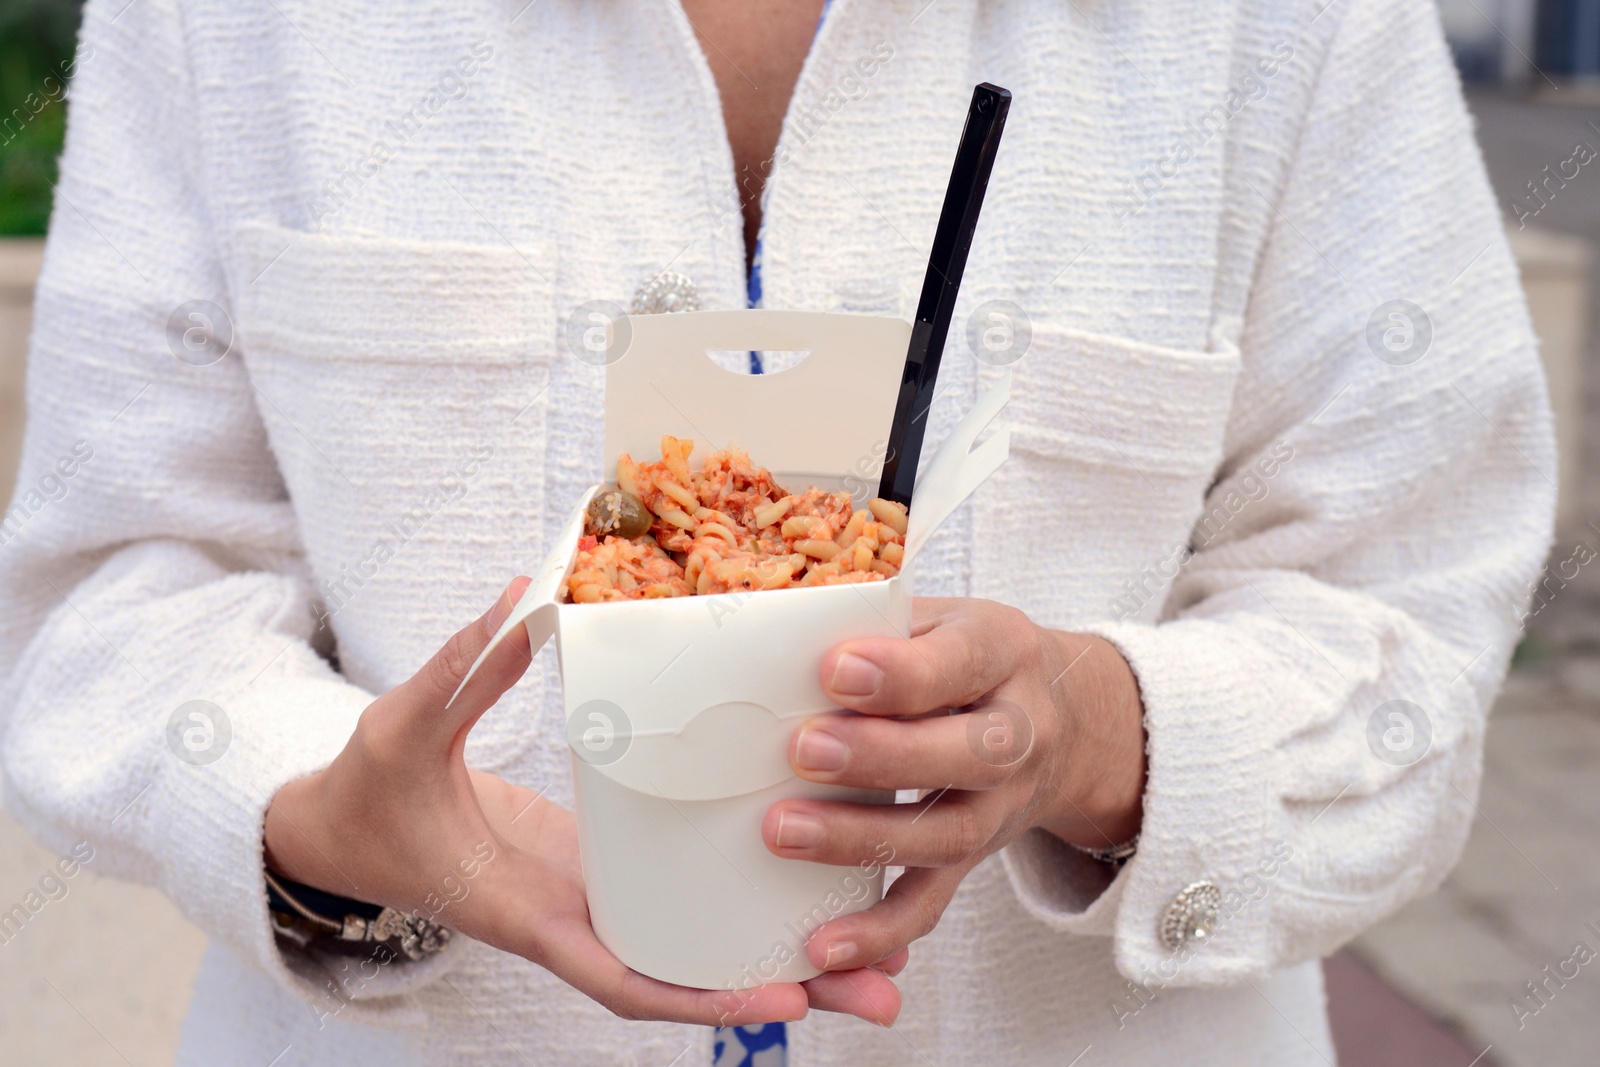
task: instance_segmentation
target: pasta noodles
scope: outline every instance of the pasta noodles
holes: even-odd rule
[[[707,454],[697,472],[689,470],[694,441],[663,436],[660,462],[640,463],[624,452],[617,460],[617,488],[602,490],[590,507],[586,528],[561,598],[586,603],[878,581],[897,575],[904,558],[907,511],[893,500],[873,499],[866,508],[855,509],[849,492],[827,492],[814,487],[793,495],[777,484],[768,470],[753,465],[744,450],[734,449]]]

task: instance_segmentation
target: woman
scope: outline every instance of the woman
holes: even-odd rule
[[[1432,9],[1395,0],[1197,5],[915,2],[671,3],[473,3],[436,10],[91,2],[34,338],[24,476],[87,447],[63,498],[29,512],[4,553],[7,807],[50,843],[92,840],[105,868],[162,887],[212,939],[183,1038],[182,1063],[703,1063],[780,1055],[774,1032],[709,1030],[786,1021],[790,1064],[1317,1064],[1332,1060],[1317,959],[1443,878],[1468,832],[1486,714],[1514,643],[1513,618],[1551,531],[1553,452],[1544,384],[1504,239]],[[824,925],[806,946],[823,977],[737,996],[669,987],[628,971],[595,941],[582,900],[557,676],[547,655],[507,646],[453,706],[446,701],[581,491],[601,477],[600,373],[563,340],[580,303],[909,312],[971,85],[1005,84],[1016,98],[967,275],[957,327],[929,437],[937,441],[1003,361],[1013,363],[1012,457],[919,563],[918,637],[838,647],[820,668],[831,695],[863,716],[798,730],[790,760],[809,779],[930,791],[895,812],[793,802],[773,809],[761,832],[778,855],[852,865],[885,841],[907,870],[880,906]],[[427,916],[469,937],[352,965],[269,921],[266,878]],[[964,721],[920,712],[1003,704],[1020,710],[1017,757],[998,768],[966,747]]]

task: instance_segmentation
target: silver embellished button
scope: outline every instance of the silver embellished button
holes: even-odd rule
[[[1176,894],[1166,910],[1161,923],[1160,937],[1167,949],[1176,950],[1188,944],[1203,942],[1209,938],[1215,929],[1221,897],[1217,884],[1203,880],[1191,883]]]
[[[632,298],[631,313],[637,315],[694,311],[700,310],[701,304],[696,286],[692,279],[685,275],[674,271],[663,271],[652,278],[639,288]]]

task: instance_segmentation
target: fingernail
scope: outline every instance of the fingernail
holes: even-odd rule
[[[831,943],[828,947],[823,969],[829,969],[849,961],[855,956],[858,950],[855,942],[849,941],[838,941]]]
[[[519,577],[515,579],[504,588],[496,601],[485,616],[486,627],[491,636],[498,630],[514,609],[516,601],[512,598],[511,594],[516,585],[523,578]]]
[[[779,847],[800,848],[811,848],[821,843],[824,833],[822,823],[818,818],[805,813],[785,811],[781,812],[776,834],[776,842]]]
[[[509,584],[501,593],[486,615],[485,620],[490,633],[495,633],[514,607],[509,598],[511,586]]]
[[[835,772],[843,769],[849,757],[849,748],[844,742],[828,732],[816,728],[803,730],[800,734],[796,746],[796,762],[801,769],[818,772]]]
[[[845,696],[867,696],[876,692],[882,682],[883,674],[880,668],[868,660],[856,654],[845,653],[838,658],[830,686],[832,692]]]

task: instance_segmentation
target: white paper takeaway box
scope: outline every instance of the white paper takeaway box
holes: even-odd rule
[[[786,759],[789,736],[804,718],[834,710],[817,677],[825,650],[846,638],[909,634],[913,558],[928,536],[1007,457],[1008,435],[1002,428],[974,450],[971,446],[1010,396],[1008,373],[974,407],[920,474],[911,513],[902,575],[875,583],[594,604],[560,604],[556,599],[574,556],[591,490],[577,506],[542,570],[489,646],[526,624],[535,651],[553,634],[557,641],[574,774],[581,854],[592,921],[600,940],[628,966],[663,981],[717,990],[814,977],[802,945],[811,931],[831,917],[865,909],[881,898],[883,865],[865,856],[862,868],[835,867],[776,857],[761,842],[760,823],[773,801],[794,796],[891,802],[893,794],[815,785],[793,776]],[[738,445],[793,492],[813,485],[856,492],[858,506],[874,494],[911,327],[895,318],[750,309],[632,317],[615,325],[619,338],[631,332],[623,356],[607,368],[605,438],[610,475],[620,450],[643,462],[657,460],[662,434],[695,439],[694,465],[708,451]],[[750,350],[807,352],[794,367],[766,375],[731,374],[708,353]]]

